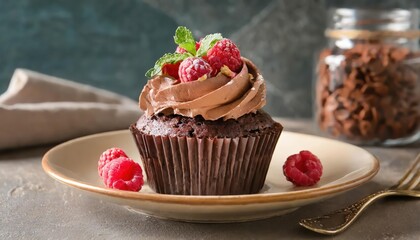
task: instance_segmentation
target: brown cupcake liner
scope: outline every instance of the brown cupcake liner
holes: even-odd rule
[[[281,129],[277,130],[273,129],[254,137],[222,138],[205,138],[183,137],[155,136],[143,134],[133,124],[130,128],[137,145],[144,165],[148,183],[151,188],[158,193],[184,195],[226,195],[258,193],[264,185],[266,176],[277,141],[281,133]]]

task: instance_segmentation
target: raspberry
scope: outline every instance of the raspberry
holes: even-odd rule
[[[178,46],[179,47],[177,47],[175,52],[178,53],[186,53],[187,51],[185,49]],[[197,49],[195,50],[198,50],[201,44],[201,42],[196,42],[195,48]]]
[[[287,180],[291,182],[297,186],[311,186],[315,184],[319,181],[322,174],[323,167],[319,159],[313,154],[309,151],[300,151],[300,153],[289,156],[283,166],[283,172]]]
[[[187,51],[183,48],[182,48],[179,46],[178,46],[175,51],[177,53],[186,53]]]
[[[218,73],[223,65],[225,65],[231,70],[235,72],[239,72],[242,67],[242,61],[241,57],[240,52],[236,45],[229,39],[224,38],[216,43],[207,53],[207,58],[209,63],[215,71],[213,74],[214,75]]]
[[[164,64],[162,68],[162,72],[164,75],[168,75],[174,78],[175,79],[179,79],[178,70],[179,72],[179,65],[181,64],[181,60],[180,62],[172,64]]]
[[[109,162],[120,157],[127,157],[126,153],[121,149],[119,148],[110,148],[103,152],[100,157],[98,163],[98,172],[101,177],[102,177],[103,173],[103,167]]]
[[[212,68],[204,59],[196,57],[190,57],[183,60],[180,65],[178,75],[179,73],[180,81],[183,82],[188,82],[198,80],[198,79],[203,80],[209,77],[212,71]]]
[[[107,187],[121,190],[136,191],[140,191],[144,183],[142,169],[140,165],[131,159],[126,157],[120,157],[108,163],[104,166],[103,171],[103,181]]]

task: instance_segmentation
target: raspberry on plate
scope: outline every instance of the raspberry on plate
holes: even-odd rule
[[[241,57],[240,52],[236,45],[229,39],[224,38],[216,43],[207,53],[207,58],[209,63],[217,74],[224,65],[228,67],[231,71],[238,72],[241,70],[243,63]]]
[[[127,157],[126,153],[121,149],[119,148],[110,148],[103,152],[100,157],[98,163],[98,172],[101,177],[102,177],[103,173],[103,167],[108,163],[111,161],[120,157]]]
[[[180,79],[181,82],[189,82],[197,80],[204,80],[211,76],[210,75],[212,71],[212,67],[203,59],[198,57],[188,57],[182,61],[179,67],[179,72],[178,72]]]
[[[300,151],[300,153],[289,156],[283,166],[283,172],[287,180],[291,182],[297,186],[311,186],[315,184],[319,181],[322,174],[323,168],[320,160],[313,154],[309,151]]]
[[[109,162],[103,167],[103,182],[107,187],[121,190],[136,191],[140,191],[144,183],[142,169],[140,165],[131,159],[126,157],[121,157]]]

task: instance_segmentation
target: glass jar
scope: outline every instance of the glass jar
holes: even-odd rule
[[[418,51],[420,32],[418,28],[419,20],[419,10],[405,10],[399,9],[387,10],[346,9],[331,9],[328,16],[328,27],[325,32],[328,42],[328,47],[322,50],[318,60],[315,85],[315,117],[319,128],[326,134],[352,143],[366,145],[397,145],[410,143],[420,139],[420,55]]]

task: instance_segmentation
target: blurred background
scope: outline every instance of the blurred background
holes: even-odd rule
[[[345,7],[420,8],[420,1],[388,0],[383,1],[339,0],[218,0],[212,1],[198,0],[7,0],[0,1],[0,92],[5,91],[15,68],[25,68],[106,89],[137,99],[140,91],[147,80],[144,76],[145,71],[154,65],[155,60],[165,53],[174,51],[173,35],[177,26],[184,25],[191,29],[198,39],[209,33],[219,32],[237,43],[243,56],[250,58],[259,66],[268,84],[268,103],[265,109],[276,116],[307,118],[312,116],[312,77],[315,54],[326,43],[323,34],[326,22],[326,10],[331,7]]]

